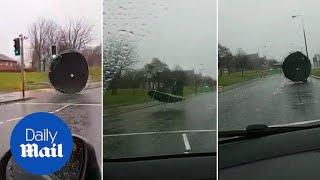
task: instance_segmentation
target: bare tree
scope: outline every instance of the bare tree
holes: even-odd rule
[[[240,67],[241,71],[241,75],[244,76],[244,71],[248,66],[249,62],[249,58],[248,57],[245,53],[240,47],[237,52],[236,56],[235,58],[237,62],[238,60],[238,66]]]
[[[170,70],[167,64],[163,62],[158,58],[152,58],[152,59],[151,63],[145,65],[144,68],[146,72],[147,79],[149,80],[151,90],[152,89],[156,89],[160,87],[161,81],[167,79],[164,77]]]
[[[95,66],[101,66],[101,45],[97,45],[99,46],[91,47],[86,46],[88,47],[86,47],[81,51],[82,53],[85,57],[88,63],[88,64],[90,67]]]
[[[225,68],[227,67],[228,73],[230,77],[230,71],[231,65],[232,55],[229,48],[228,48],[224,46],[219,43],[218,46],[218,63],[219,75],[222,76]]]
[[[130,69],[130,67],[137,63],[137,55],[135,51],[135,48],[124,39],[122,39],[110,38],[105,45],[103,53],[104,53],[104,84],[106,88],[110,81],[110,86],[113,95],[117,94],[117,88],[118,90],[117,83],[118,81],[121,77],[123,73]]]
[[[29,37],[31,41],[31,45],[33,50],[32,55],[32,67],[33,69],[37,69],[39,72],[41,69],[41,61],[45,62],[48,54],[50,54],[50,50],[51,44],[52,44],[56,43],[57,39],[57,34],[58,26],[53,20],[40,18],[42,19],[39,19],[33,24],[29,27]],[[44,65],[44,69],[45,71],[45,67]]]
[[[72,49],[70,50],[80,50],[82,49],[89,43],[93,40],[92,34],[93,28],[93,26],[89,25],[85,20],[81,19],[80,20],[70,21],[68,25],[61,28],[59,32],[59,47],[60,51]]]

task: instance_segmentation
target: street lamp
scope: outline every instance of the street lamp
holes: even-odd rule
[[[201,76],[201,78],[204,70],[204,64],[197,64],[203,68],[199,69],[199,72]]]
[[[262,46],[257,49],[257,54],[259,57],[259,53],[260,49],[269,47],[266,45],[264,45]],[[265,57],[265,54],[264,55]]]
[[[305,33],[304,20],[302,15],[296,15],[292,16],[292,18],[301,17],[302,21],[303,28],[304,40],[305,44],[306,54],[309,61],[308,51],[306,37]]]

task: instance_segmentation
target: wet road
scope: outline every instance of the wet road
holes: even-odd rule
[[[320,80],[310,77],[309,78],[307,83],[294,83],[285,78],[283,75],[277,74],[253,82],[225,92],[219,93],[219,130],[233,130],[246,128],[247,125],[252,124],[260,124],[273,125],[286,124],[304,121],[307,122],[320,119]]]
[[[96,151],[97,159],[100,161],[101,157],[101,88],[96,88],[94,89],[89,89],[85,90],[79,94],[73,95],[68,95],[59,93],[52,89],[39,90],[27,92],[27,97],[33,97],[34,99],[28,101],[3,105],[0,105],[0,155],[2,156],[9,148],[10,135],[17,122],[23,117],[31,113],[40,111],[45,112],[51,112],[57,115],[66,121],[66,123],[70,126],[72,133],[84,137],[89,143],[93,145]]]
[[[109,158],[130,157],[188,153],[198,152],[215,152],[216,108],[216,93],[212,92],[191,97],[184,101],[176,103],[156,106],[129,112],[107,117],[104,117],[104,158]]]

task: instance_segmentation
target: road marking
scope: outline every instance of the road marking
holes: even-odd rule
[[[65,105],[60,108],[55,110],[56,111],[47,112],[53,114],[58,112],[65,108],[69,107],[71,105],[69,104],[67,105]],[[16,118],[6,120],[4,121],[9,122],[19,120],[23,118],[24,117],[20,117]],[[0,122],[0,124],[3,124],[5,122]]]
[[[15,103],[15,104],[30,105],[63,105],[78,106],[101,106],[101,104],[91,103],[85,104],[87,103],[78,103],[80,104],[76,103],[38,103],[34,102],[36,103],[29,102],[29,103],[27,102],[25,103]]]
[[[6,120],[6,122],[9,122],[18,120],[22,118],[23,117],[17,117],[19,118],[15,118]]]
[[[185,148],[187,151],[191,150],[191,148],[187,137],[186,133],[184,133],[182,134],[185,146]]]
[[[110,134],[104,135],[105,137],[109,137],[126,136],[143,135],[162,134],[167,134],[184,133],[201,132],[214,132],[217,130],[180,130],[176,131],[161,131],[151,132],[135,133],[130,133],[114,134]]]
[[[69,104],[72,106],[102,106],[102,104]]]
[[[216,109],[215,106],[211,106],[210,105],[209,110],[213,110]]]
[[[70,106],[70,104],[66,105],[65,105],[58,109],[53,112],[56,113]]]

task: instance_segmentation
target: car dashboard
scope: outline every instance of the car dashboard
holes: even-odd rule
[[[162,180],[164,179],[169,180],[173,179],[196,180],[212,180],[216,179],[216,158],[215,153],[207,153],[209,154],[193,155],[192,154],[188,155],[179,157],[178,156],[166,157],[162,157],[129,159],[108,160],[104,161],[104,179],[117,180],[117,179],[122,180],[131,179],[144,180],[142,179]]]
[[[313,129],[303,130],[255,138],[245,139],[223,143],[219,142],[219,169],[218,176],[220,180],[239,179],[253,180],[288,179],[292,180],[309,179],[320,179],[319,167],[320,163],[320,128]]]

